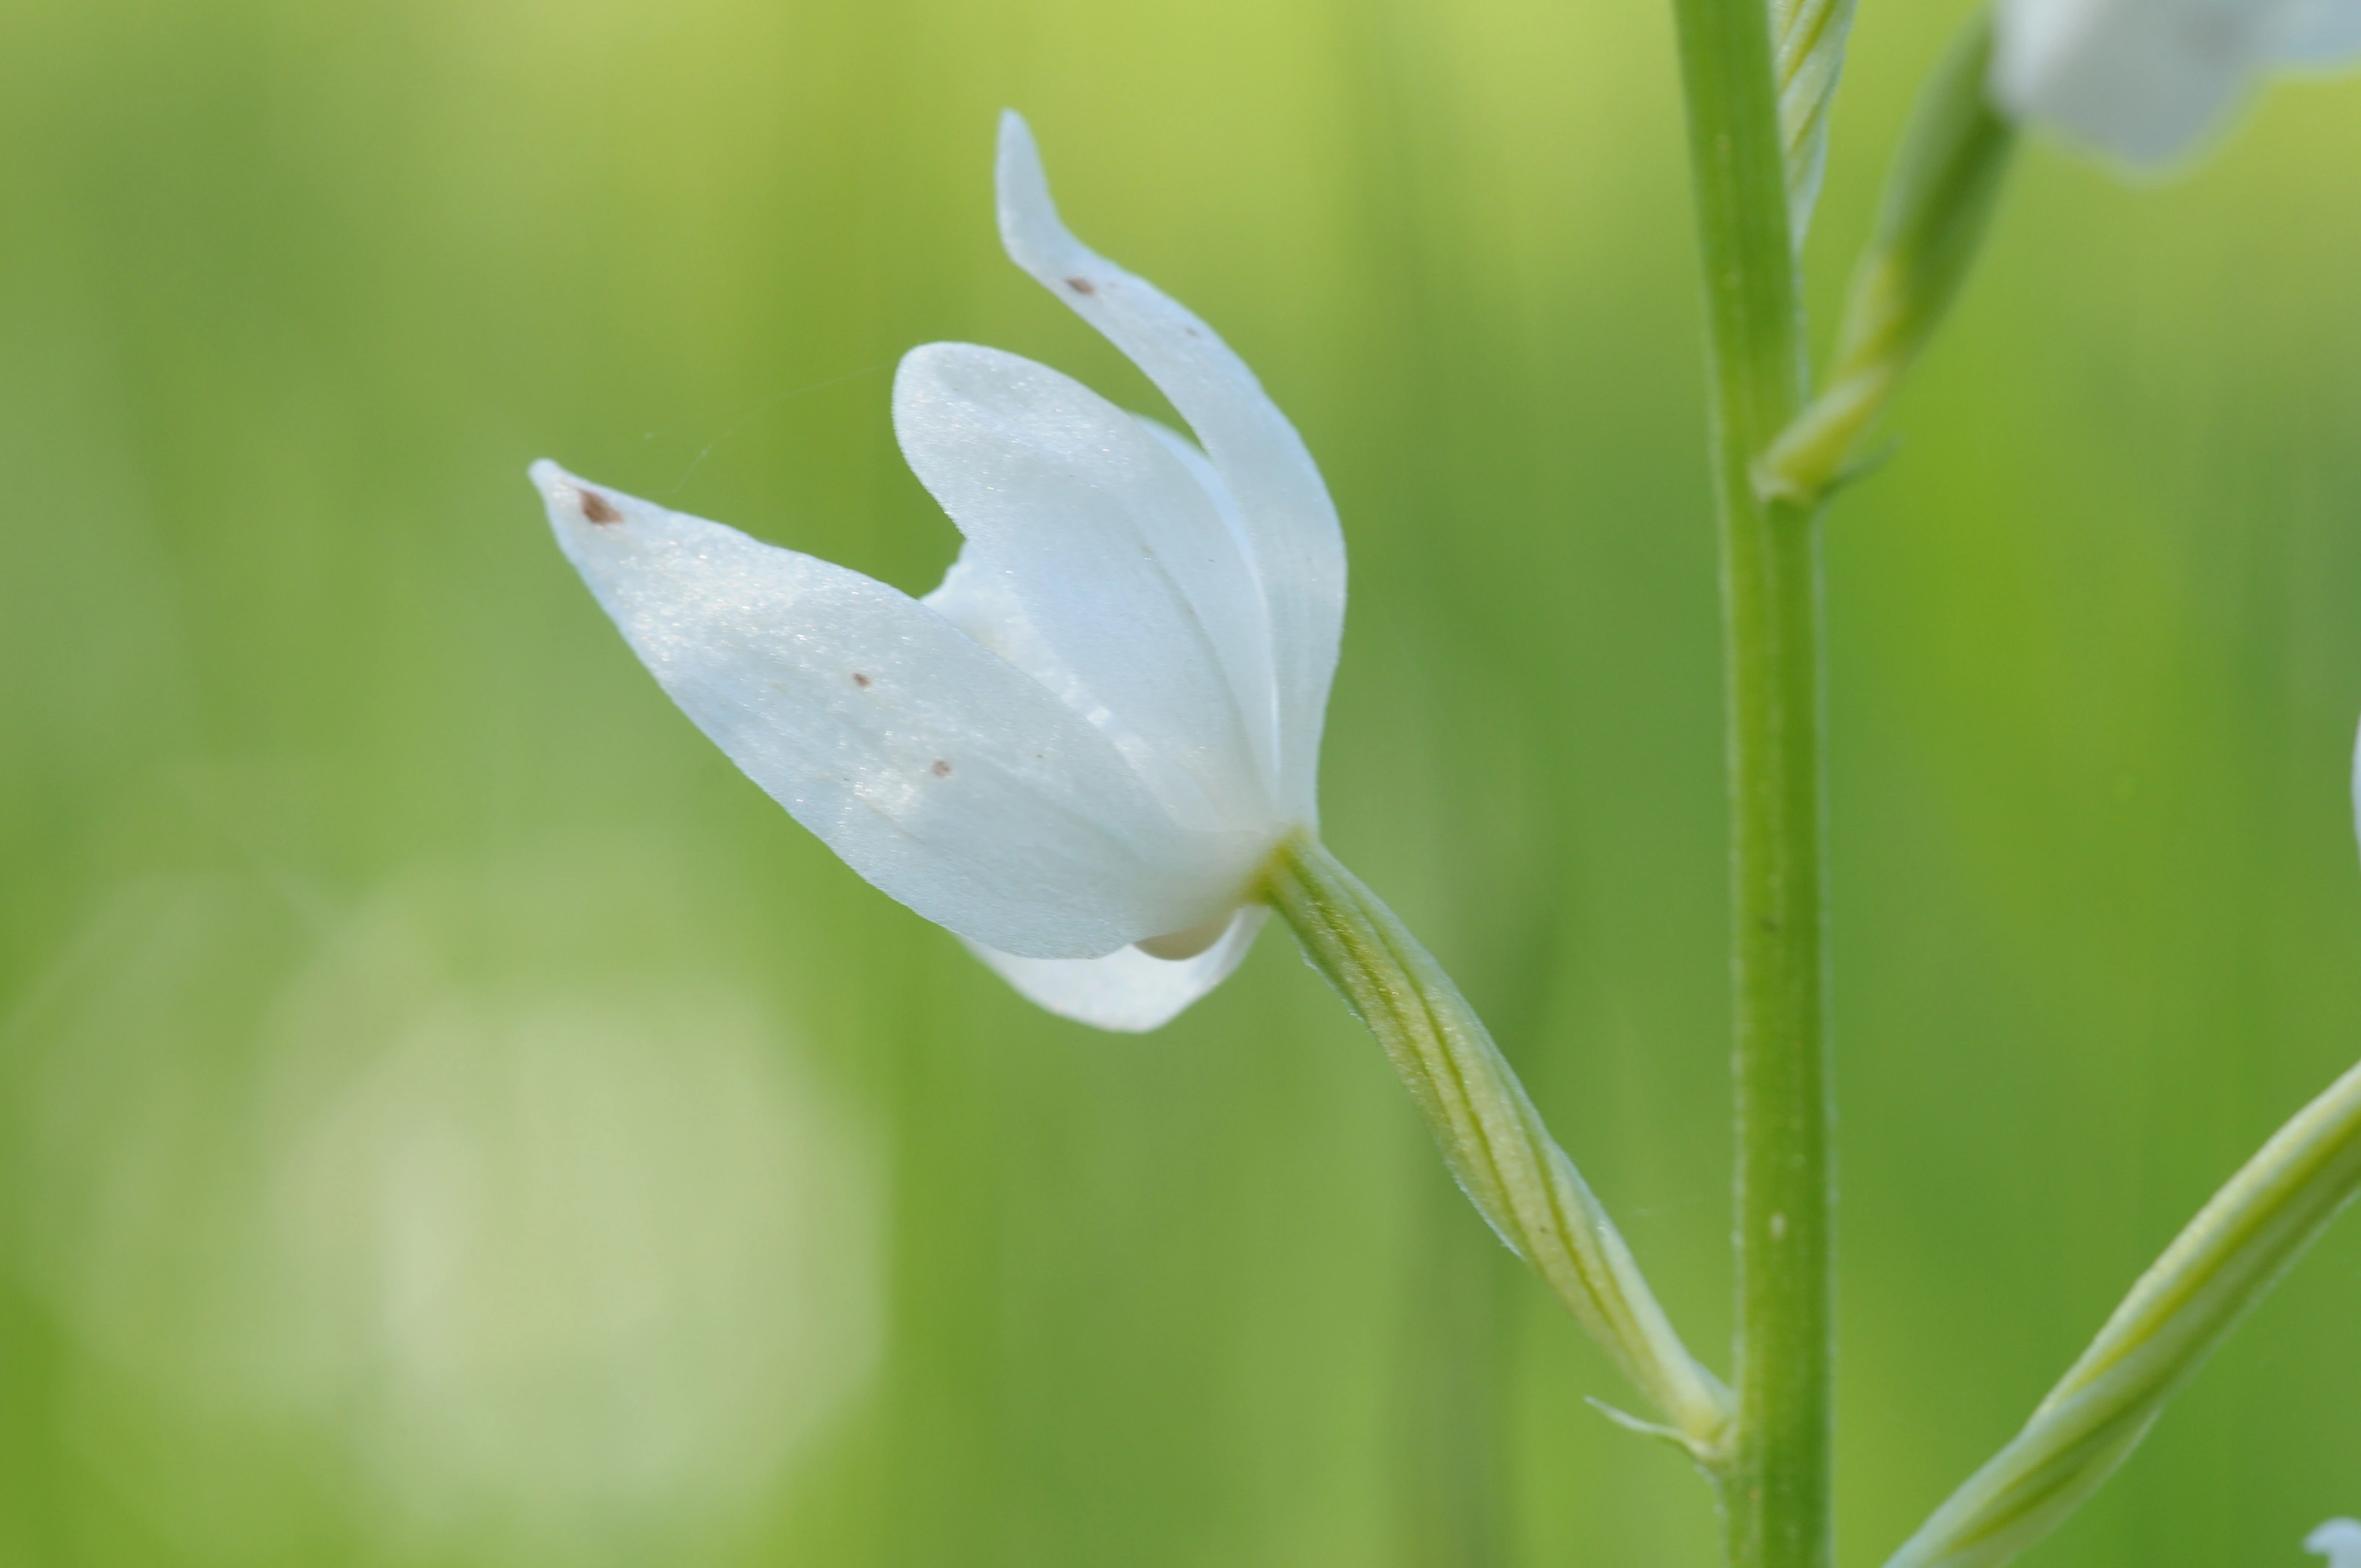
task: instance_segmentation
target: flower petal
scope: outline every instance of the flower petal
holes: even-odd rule
[[[2244,92],[2264,41],[2266,13],[2255,4],[2221,5],[2220,0],[2002,0],[1992,82],[1996,101],[2018,118],[2040,121],[2136,164],[2161,164],[2188,150]]]
[[[1061,1016],[1111,1031],[1143,1032],[1159,1027],[1229,976],[1243,960],[1268,916],[1268,908],[1257,905],[1238,910],[1222,938],[1203,952],[1180,961],[1157,959],[1132,946],[1097,959],[1067,960],[1020,959],[972,941],[969,947],[1033,1003]]]
[[[1012,258],[1137,364],[1185,419],[1239,507],[1269,610],[1278,696],[1278,752],[1288,815],[1308,824],[1314,820],[1319,740],[1340,640],[1345,587],[1345,551],[1333,503],[1303,442],[1245,364],[1198,318],[1153,286],[1087,248],[1066,229],[1058,216],[1032,136],[1020,116],[1005,111],[1001,122],[997,174],[999,219],[1005,246]]]
[[[973,543],[965,543],[939,586],[918,600],[978,643],[1010,663],[1059,697],[1065,705],[1087,716],[1096,699],[1034,628],[1003,575],[987,565]]]
[[[745,773],[872,883],[920,914],[972,939],[1030,958],[1082,959],[1212,919],[1235,904],[1268,846],[1257,836],[1191,831],[1174,824],[1106,739],[1045,688],[901,592],[845,568],[756,541],[732,529],[583,483],[547,461],[533,467],[562,547],[663,688]]]
[[[1112,736],[1176,818],[1193,827],[1268,831],[1279,826],[1269,730],[1272,683],[1268,618],[1254,572],[1214,501],[1180,459],[1142,423],[1075,380],[1019,356],[974,345],[937,343],[906,355],[895,380],[893,414],[909,465],[969,539],[959,573],[994,577],[1084,694],[1060,692]]]

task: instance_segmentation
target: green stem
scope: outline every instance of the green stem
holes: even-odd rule
[[[1719,511],[1730,778],[1737,1118],[1738,1424],[1721,1482],[1730,1560],[1735,1568],[1826,1568],[1832,1556],[1830,1473],[1832,1381],[1832,1131],[1825,977],[1818,555],[1816,512],[1755,494],[1749,468],[1804,405],[1806,385],[1796,266],[1791,245],[1769,24],[1763,0],[1675,0],[1708,306],[1714,475]]]
[[[1724,1477],[1724,1505],[1733,1568],[1824,1568],[1832,1557],[1831,1466],[1833,1350],[1833,1102],[1827,1023],[1821,805],[1817,534],[1813,521],[1775,504],[1725,529],[1735,927],[1738,1318],[1735,1365],[1740,1415],[1732,1461]]]
[[[1267,896],[1294,930],[1307,956],[1378,1039],[1422,1115],[1460,1187],[1504,1243],[1537,1273],[1671,1423],[1659,1431],[1708,1464],[1719,1463],[1730,1414],[1730,1394],[1687,1353],[1600,1203],[1556,1143],[1485,1027],[1439,965],[1385,905],[1315,840],[1300,833],[1281,846],[1268,872]]]

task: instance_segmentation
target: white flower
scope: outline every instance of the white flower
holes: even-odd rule
[[[1188,310],[1076,241],[1058,218],[1029,130],[1013,112],[1000,125],[998,220],[1009,256],[1137,363],[1188,422],[1198,443],[1115,406],[1059,372],[989,347],[934,343],[905,356],[893,392],[895,426],[906,457],[966,539],[942,586],[920,601],[855,572],[579,480],[546,461],[533,467],[561,546],[665,691],[741,769],[873,885],[961,936],[1018,989],[1049,1010],[1108,1028],[1152,1029],[1219,982],[1241,961],[1266,914],[1257,895],[1262,869],[1290,831],[1314,828],[1317,752],[1344,613],[1345,558],[1333,503],[1302,442],[1241,360]]]
[[[2344,1517],[2326,1521],[2309,1534],[2304,1542],[2305,1551],[2329,1559],[2328,1568],[2361,1568],[2361,1522]]]
[[[2136,164],[2161,164],[2188,149],[2244,93],[2254,77],[2276,66],[2331,66],[2361,54],[2361,0],[1999,0],[1991,90],[2002,107],[2019,118],[2046,124]]]

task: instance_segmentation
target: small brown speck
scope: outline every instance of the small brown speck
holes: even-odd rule
[[[622,515],[604,497],[594,491],[585,489],[578,491],[580,510],[585,519],[592,523],[604,525],[620,523],[623,520]]]
[[[1093,284],[1086,278],[1076,276],[1064,280],[1067,286],[1074,292],[1087,296],[1095,294],[1096,290]]]
[[[931,764],[931,771],[936,777],[949,777],[952,771],[951,766],[947,761],[939,759]]]
[[[1199,338],[1202,334],[1197,327],[1191,325],[1184,327],[1184,331],[1187,335],[1192,338]]]
[[[857,687],[865,689],[871,686],[872,679],[864,674],[860,672],[853,672],[851,678]]]

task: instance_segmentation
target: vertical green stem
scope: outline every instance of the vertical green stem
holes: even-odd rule
[[[1724,525],[1735,908],[1738,1326],[1736,1353],[1737,1439],[1723,1486],[1733,1568],[1825,1568],[1832,1555],[1831,1475],[1833,1341],[1833,1112],[1827,1029],[1819,750],[1817,538],[1812,520],[1782,507],[1748,508]]]
[[[1806,390],[1796,269],[1791,245],[1768,17],[1763,0],[1675,0],[1708,305],[1714,471],[1719,513],[1729,711],[1736,1025],[1738,1323],[1736,1437],[1720,1481],[1733,1568],[1825,1568],[1831,1559],[1832,1152],[1824,952],[1819,581],[1816,514],[1755,494],[1749,467],[1802,407]]]

